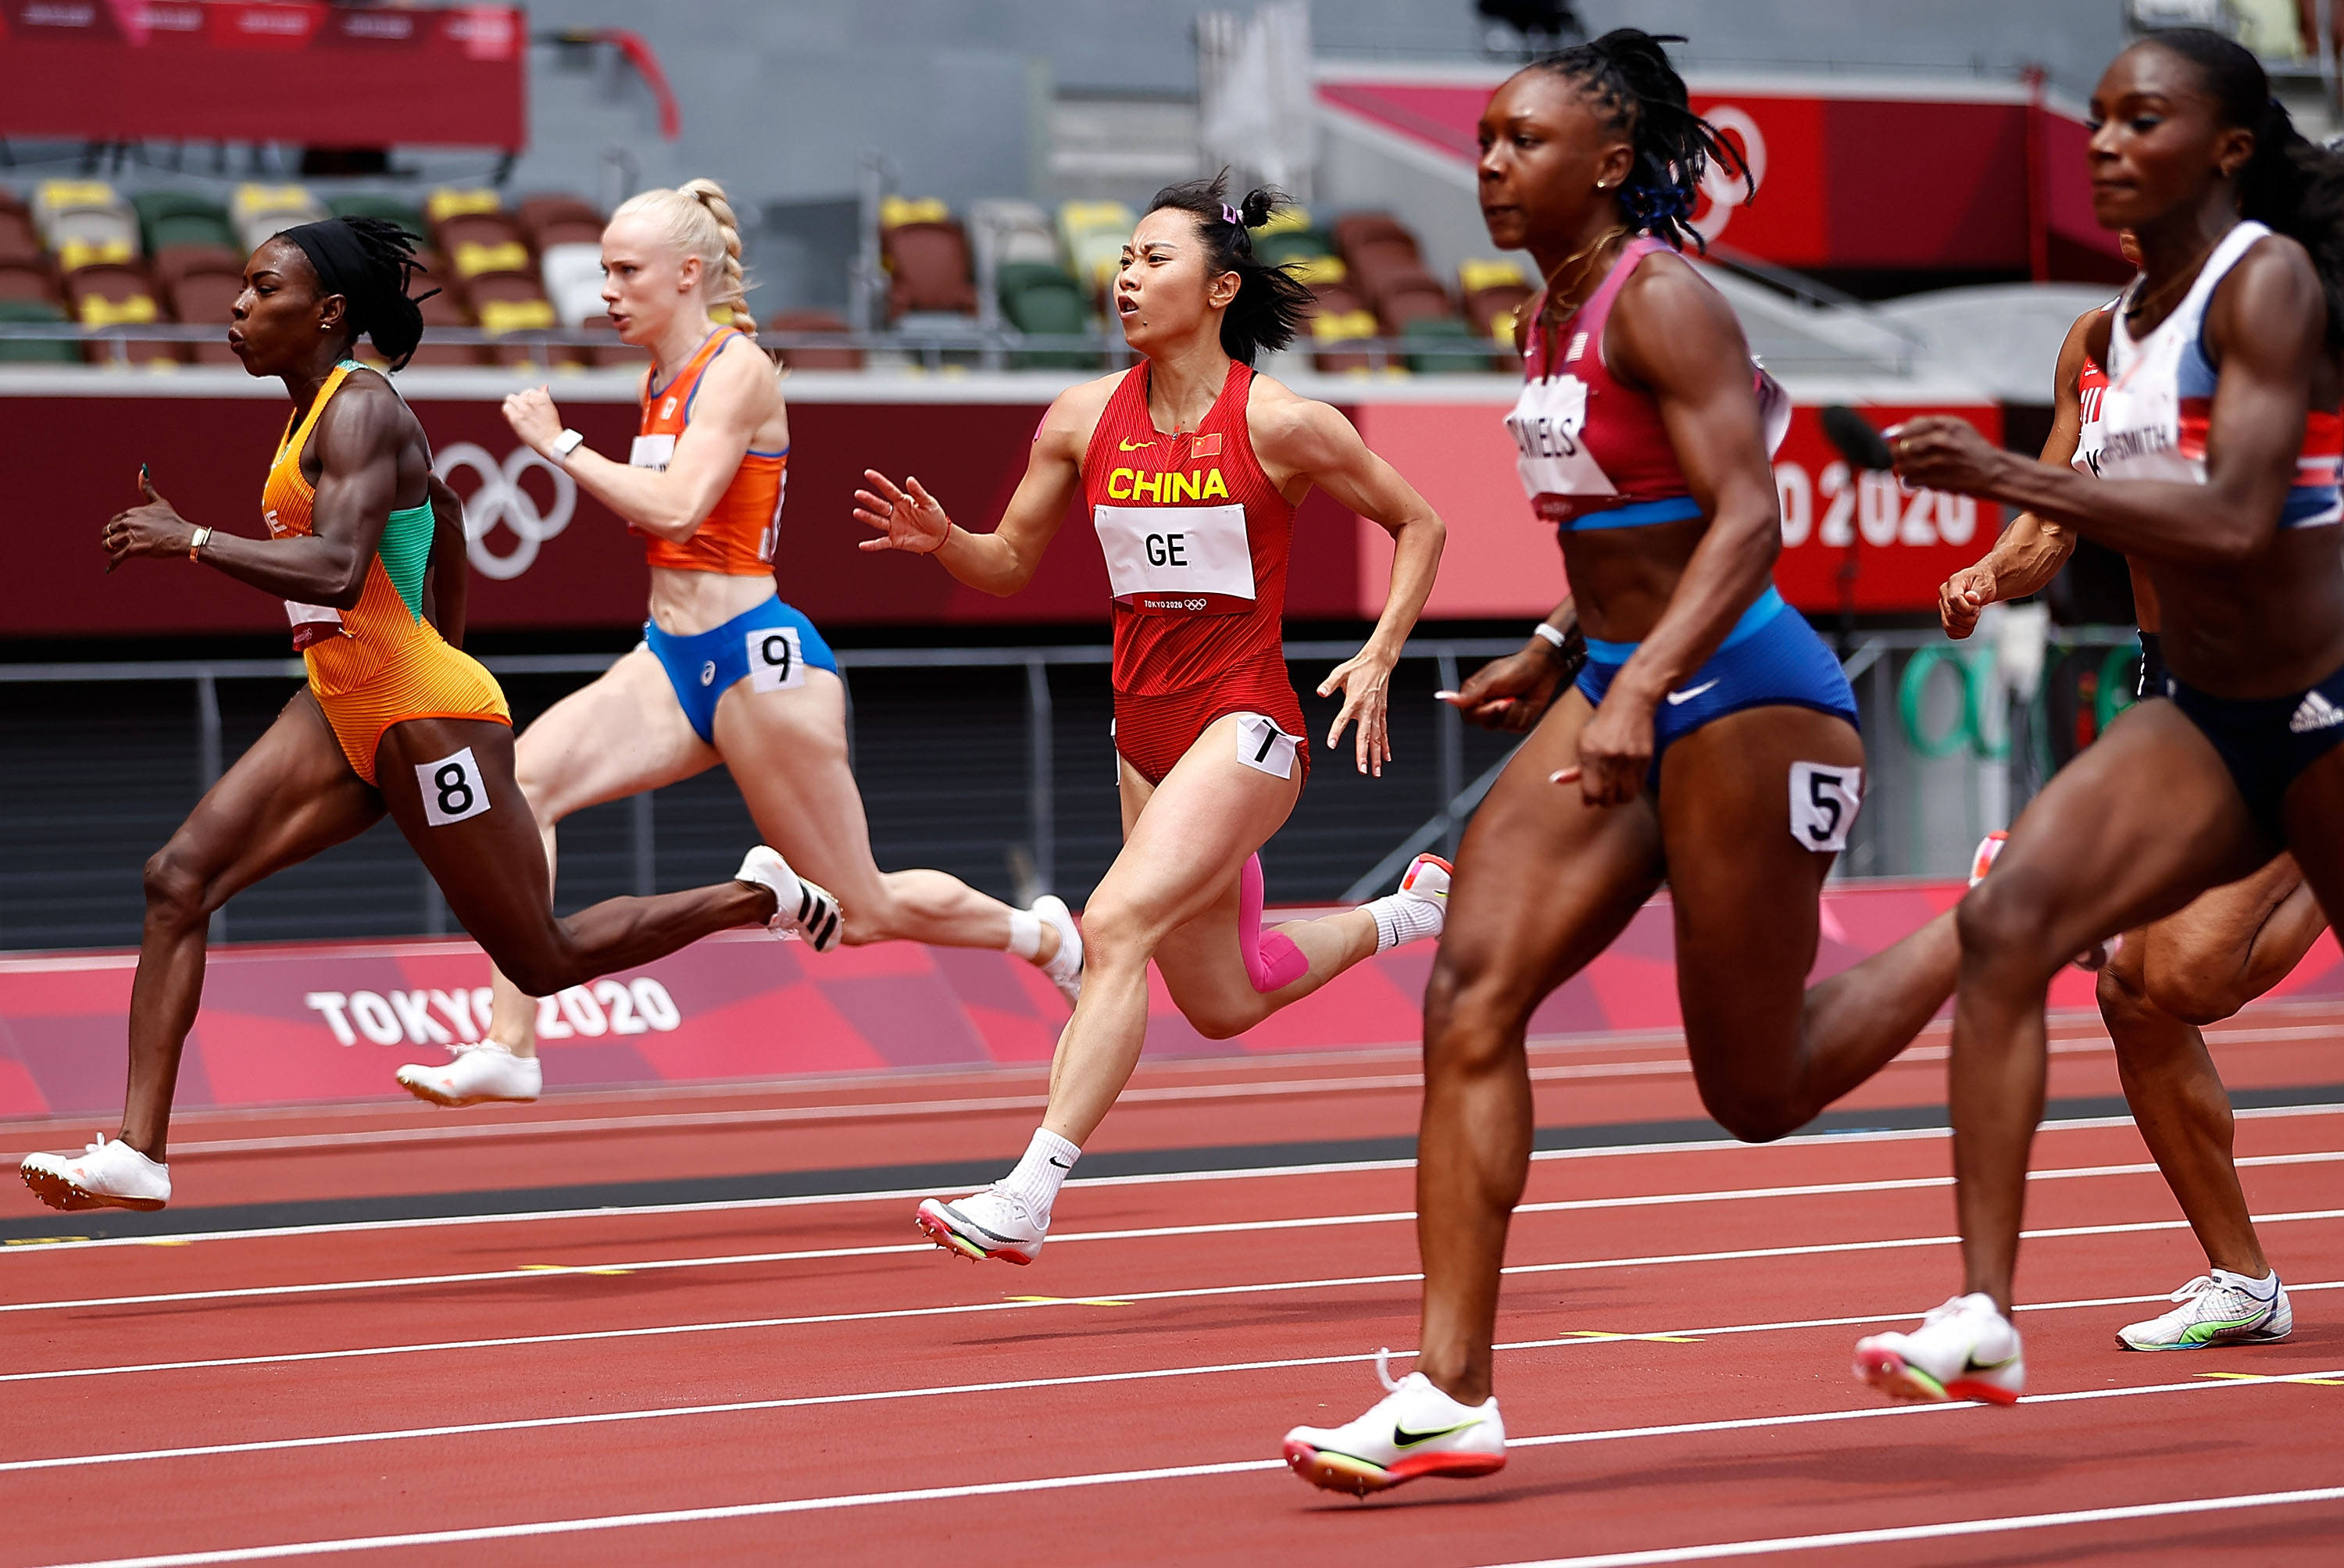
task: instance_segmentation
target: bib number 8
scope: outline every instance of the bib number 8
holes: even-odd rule
[[[1789,770],[1790,832],[1802,847],[1816,852],[1838,852],[1845,849],[1848,835],[1859,809],[1862,794],[1862,769],[1794,761]]]
[[[467,747],[449,757],[415,766],[428,825],[436,827],[447,825],[487,813],[491,804],[471,749]]]

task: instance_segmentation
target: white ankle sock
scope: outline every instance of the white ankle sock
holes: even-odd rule
[[[1421,938],[1438,936],[1443,928],[1443,906],[1427,900],[1395,894],[1382,896],[1360,906],[1369,912],[1375,920],[1378,936],[1378,954]]]
[[[1006,950],[1016,957],[1031,962],[1038,956],[1042,937],[1042,921],[1028,910],[1011,909],[1009,916],[1009,938]]]
[[[2209,1270],[2216,1284],[2241,1290],[2259,1300],[2268,1300],[2274,1297],[2278,1286],[2278,1279],[2275,1269],[2263,1278],[2258,1279],[2226,1270],[2217,1268]]]
[[[1059,1189],[1082,1152],[1078,1147],[1044,1128],[1036,1128],[1023,1158],[1010,1175],[995,1185],[999,1189],[1018,1199],[1036,1220],[1046,1223]]]

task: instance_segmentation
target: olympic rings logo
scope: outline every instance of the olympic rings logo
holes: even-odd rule
[[[576,511],[576,482],[565,470],[525,446],[515,450],[500,465],[482,446],[459,441],[439,450],[433,471],[445,482],[459,469],[470,469],[480,481],[469,497],[462,498],[468,557],[472,567],[489,578],[505,582],[521,575],[533,562],[542,544],[563,531]],[[551,504],[545,511],[520,481],[531,467],[544,470],[551,481]],[[500,555],[488,546],[488,536],[501,523],[517,541],[510,553]]]
[[[1728,224],[1734,210],[1746,199],[1747,188],[1740,177],[1715,161],[1710,162],[1699,187],[1709,202],[1706,209],[1692,225],[1705,240],[1715,240]],[[1764,137],[1755,119],[1747,111],[1732,105],[1721,105],[1709,110],[1705,116],[1723,139],[1733,137],[1746,161],[1753,182],[1763,186],[1768,155]]]

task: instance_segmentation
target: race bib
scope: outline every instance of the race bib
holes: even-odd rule
[[[1242,764],[1284,780],[1292,778],[1298,745],[1297,738],[1284,733],[1266,716],[1254,713],[1240,714],[1237,730],[1237,755]]]
[[[1096,521],[1116,602],[1145,614],[1233,613],[1250,608],[1256,600],[1251,549],[1242,504],[1210,506],[1094,507]]]
[[[747,664],[753,691],[761,693],[802,688],[805,680],[800,629],[793,626],[774,626],[752,631],[746,634]]]
[[[677,438],[673,434],[638,435],[631,443],[629,458],[630,466],[664,471],[672,459]]]
[[[318,642],[339,634],[343,627],[340,612],[332,607],[284,600],[283,604],[292,629],[292,642],[295,652],[303,651]]]
[[[1789,771],[1790,832],[1802,846],[1814,852],[1838,852],[1845,849],[1848,835],[1859,809],[1862,793],[1862,769],[1794,761]]]
[[[437,762],[415,765],[428,825],[435,827],[448,825],[482,814],[490,810],[490,802],[471,749],[468,747]]]
[[[1535,503],[1548,497],[1571,498],[1575,501],[1616,496],[1618,491],[1582,442],[1589,389],[1576,376],[1566,374],[1526,383],[1505,423],[1518,448],[1518,473],[1527,494]]]

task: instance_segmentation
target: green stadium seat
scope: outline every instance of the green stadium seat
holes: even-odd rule
[[[1453,317],[1428,317],[1405,321],[1399,335],[1407,343],[1434,342],[1483,349],[1485,340],[1464,321]],[[1485,371],[1490,366],[1485,353],[1411,353],[1403,356],[1408,369],[1415,373],[1448,373]]]
[[[1039,335],[1080,336],[1089,331],[1089,313],[1081,290],[1063,269],[1034,264],[1019,264],[1003,268],[1002,302],[1005,315],[1019,331]],[[1071,349],[1018,352],[1010,358],[1014,369],[1091,369],[1097,363],[1097,356]]]
[[[23,339],[0,337],[0,363],[23,364],[80,364],[83,359],[79,343],[67,339]],[[67,319],[65,311],[56,305],[42,300],[0,298],[0,324],[15,322],[34,323],[60,323]]]
[[[237,239],[225,204],[198,192],[168,189],[141,192],[130,198],[146,250],[150,255],[167,244],[215,243],[234,246]]]
[[[396,196],[374,193],[347,193],[328,198],[328,207],[332,215],[338,217],[370,217],[396,223],[421,242],[429,232],[420,211],[409,201]]]

